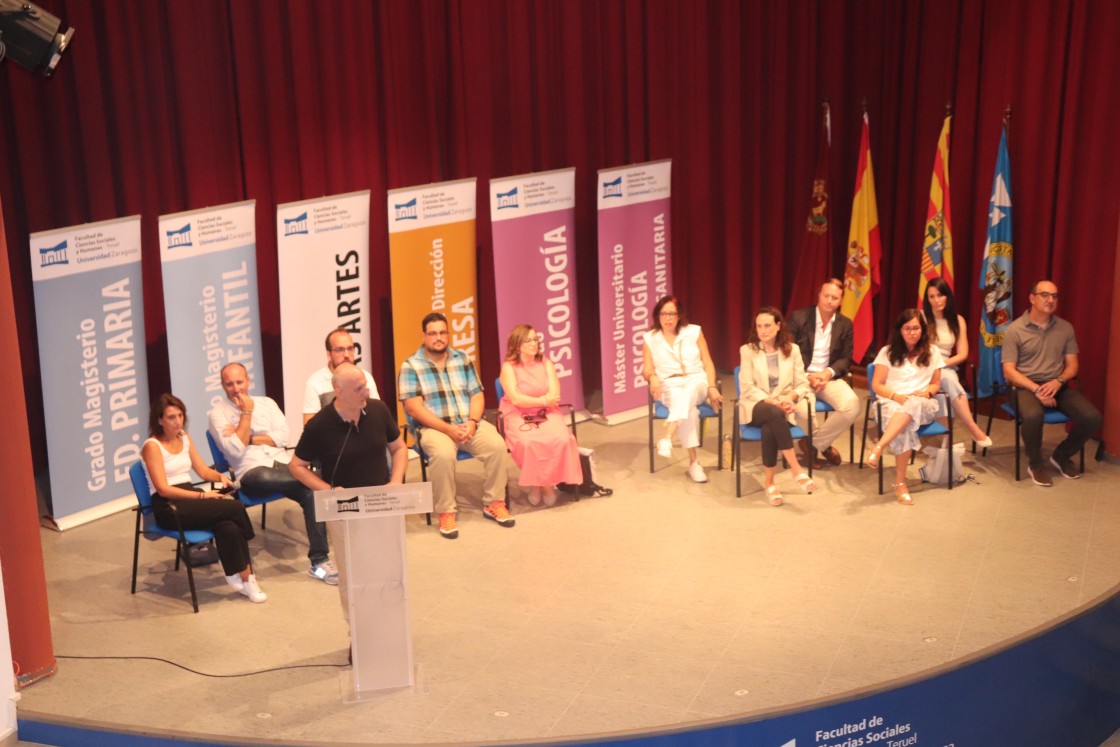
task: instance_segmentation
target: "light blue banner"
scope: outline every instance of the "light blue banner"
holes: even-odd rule
[[[187,430],[200,442],[206,426],[206,415],[214,403],[226,397],[221,387],[220,370],[231,361],[243,364],[252,378],[252,394],[263,394],[265,390],[260,333],[255,234],[255,202],[248,202],[161,217],[159,228],[170,373],[173,393],[185,402],[190,423]]]
[[[127,469],[138,459],[140,446],[147,433],[148,396],[140,253],[140,218],[135,217],[35,234],[30,239],[50,482],[49,499],[55,523],[63,530],[134,504]]]

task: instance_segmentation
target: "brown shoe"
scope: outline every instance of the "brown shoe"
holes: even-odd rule
[[[839,451],[833,446],[831,446],[821,452],[825,460],[832,466],[839,466],[842,462],[842,457]]]
[[[802,438],[799,442],[802,456],[805,462],[804,466],[808,467],[811,462],[814,469],[820,468],[824,464],[817,455],[817,451],[809,442],[809,438]]]
[[[1039,466],[1028,466],[1027,471],[1035,485],[1045,487],[1052,487],[1053,483],[1052,477],[1048,468],[1041,465]]]

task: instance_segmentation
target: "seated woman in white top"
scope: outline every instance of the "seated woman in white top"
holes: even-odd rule
[[[740,348],[741,361],[739,376],[740,399],[739,404],[740,422],[760,428],[765,492],[772,506],[780,506],[785,502],[775,482],[778,454],[785,458],[799,488],[806,493],[811,493],[818,487],[800,465],[794,450],[791,432],[792,421],[798,411],[806,408],[806,401],[812,397],[812,391],[806,374],[800,349],[795,346],[780,311],[771,307],[764,307],[756,313],[754,326],[745,345]]]
[[[941,391],[947,394],[959,421],[964,424],[978,447],[985,448],[992,446],[992,441],[976,423],[968,403],[967,395],[959,379],[957,368],[968,359],[969,351],[966,320],[956,312],[953,294],[947,282],[941,278],[935,278],[929,281],[923,302],[923,310],[927,324],[933,324],[932,336],[934,345],[939,349],[944,360],[941,376]]]
[[[716,383],[716,374],[703,333],[698,325],[689,324],[679,300],[672,296],[665,296],[658,301],[653,310],[653,327],[643,338],[643,373],[649,384],[651,395],[669,410],[665,433],[658,443],[657,451],[661,457],[672,457],[672,439],[676,434],[689,454],[688,476],[697,483],[707,482],[707,476],[698,462],[699,432],[699,414],[697,406],[707,400],[717,410],[723,401]]]
[[[882,348],[874,361],[874,376],[870,386],[882,404],[881,436],[866,459],[866,464],[873,469],[877,469],[883,448],[889,445],[895,457],[896,481],[893,486],[898,502],[908,506],[913,503],[906,482],[906,470],[913,450],[921,446],[916,430],[938,418],[940,407],[934,397],[939,391],[943,361],[940,351],[931,344],[928,328],[922,315],[917,309],[906,309],[896,318],[888,345]]]
[[[229,487],[230,479],[205,464],[186,432],[186,405],[172,394],[163,394],[153,403],[149,419],[150,438],[143,443],[141,455],[148,476],[154,516],[161,527],[171,529],[176,527],[176,516],[183,529],[208,529],[214,533],[219,558],[229,585],[256,603],[264,602],[268,598],[260,589],[250,563],[248,540],[255,536],[243,504],[214,490],[201,491],[193,488],[190,474],[192,469],[203,479]]]

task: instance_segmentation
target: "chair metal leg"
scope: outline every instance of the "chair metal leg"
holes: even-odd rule
[[[739,417],[739,411],[736,404],[733,420],[733,432],[732,437],[733,441],[732,458],[733,464],[736,474],[736,497],[741,499],[741,455],[740,451],[741,447]]]
[[[723,439],[723,408],[722,404],[718,412],[718,430],[717,457],[718,469],[723,470],[723,451],[722,447]]]
[[[135,594],[136,590],[136,586],[138,559],[138,549],[140,536],[141,522],[141,511],[137,507],[136,512],[136,522],[134,542],[134,548],[132,572],[131,593]]]
[[[953,437],[953,414],[952,407],[946,394],[945,399],[947,412],[948,426],[948,443],[949,447],[948,474],[948,489],[952,490],[954,486],[953,471],[954,440]]]
[[[649,470],[650,474],[654,473],[654,414],[654,409],[652,395],[647,393],[647,406],[648,416],[647,420],[648,440],[647,439],[648,448]]]
[[[266,514],[267,504],[263,503],[261,505],[261,528],[263,532],[266,528]]]
[[[193,577],[193,569],[190,562],[184,563],[187,571],[188,581],[191,597],[191,601],[194,612],[198,614],[199,610],[195,585]],[[180,538],[177,544],[176,552],[177,562],[181,554],[187,552],[189,546],[182,535],[182,531],[180,528]]]
[[[865,457],[867,434],[871,404],[871,400],[868,398],[865,408],[865,416],[863,424],[863,428],[859,466],[863,470]]]

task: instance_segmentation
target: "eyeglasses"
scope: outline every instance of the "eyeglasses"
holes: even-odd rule
[[[670,317],[670,318],[679,316],[679,312],[671,312],[663,311],[659,313],[659,317]]]
[[[444,337],[448,337],[449,333],[446,329],[441,331],[429,331],[424,333],[428,337],[437,338]]]
[[[349,346],[345,346],[333,347],[330,351],[336,354],[351,353],[356,352],[356,346],[353,345]]]
[[[1044,300],[1048,301],[1052,299],[1057,300],[1059,296],[1058,292],[1036,292],[1032,294],[1040,297]]]

